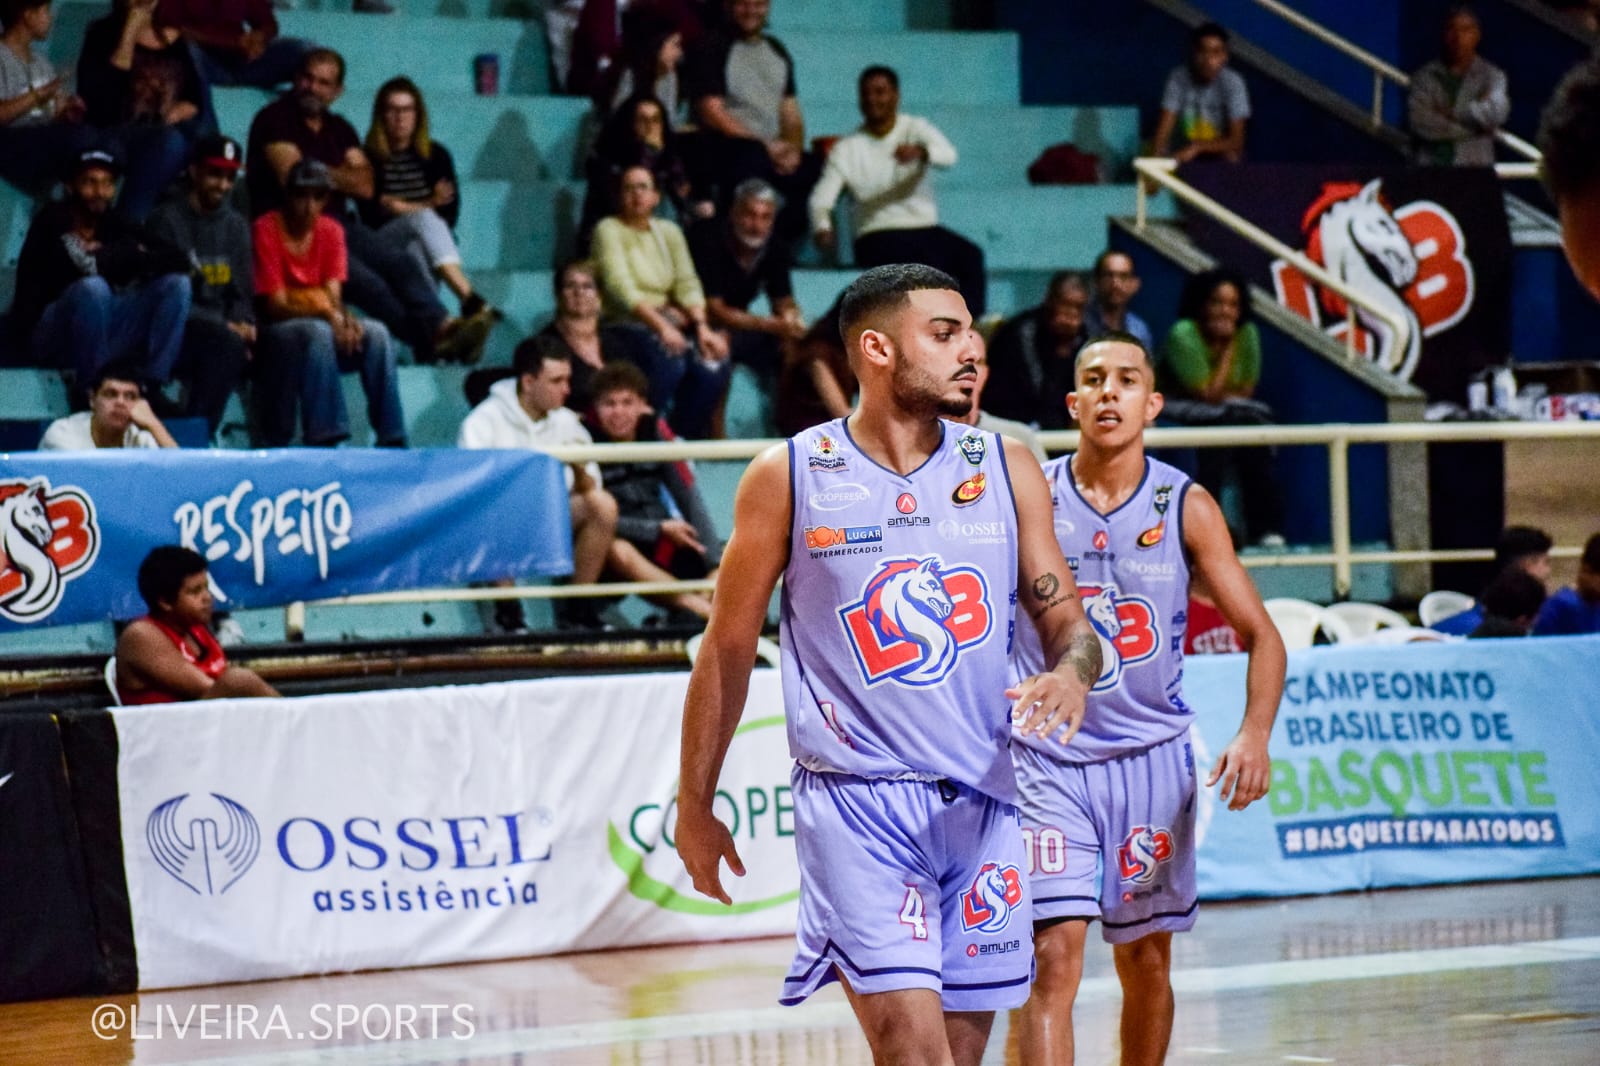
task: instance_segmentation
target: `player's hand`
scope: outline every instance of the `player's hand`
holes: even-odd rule
[[[697,892],[731,906],[732,901],[720,881],[720,862],[726,858],[731,872],[740,878],[746,874],[728,827],[709,811],[690,811],[680,804],[676,830],[676,848]]]
[[[1057,736],[1062,745],[1070,743],[1080,727],[1084,716],[1087,689],[1078,679],[1056,671],[1033,675],[1004,693],[1013,702],[1011,716],[1015,730],[1024,735],[1031,733],[1041,737]]]
[[[1206,782],[1208,788],[1220,782],[1219,799],[1227,803],[1228,809],[1238,811],[1266,795],[1270,783],[1271,771],[1266,739],[1240,731],[1220,754]]]

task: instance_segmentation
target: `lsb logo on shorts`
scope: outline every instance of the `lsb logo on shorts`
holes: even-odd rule
[[[962,915],[963,929],[968,932],[977,931],[987,933],[999,932],[1007,926],[1013,911],[1021,902],[1023,895],[1020,869],[1014,865],[1000,866],[992,861],[981,866],[973,884],[962,896]]]
[[[1153,880],[1160,864],[1172,856],[1174,849],[1172,837],[1167,828],[1135,826],[1118,848],[1119,866],[1123,880],[1139,884],[1146,884]]]
[[[959,651],[984,642],[991,632],[993,615],[987,600],[987,584],[982,572],[970,566],[946,567],[936,554],[925,558],[909,557],[884,561],[864,584],[862,598],[839,609],[839,616],[867,687],[890,679],[906,686],[928,686],[944,680],[956,666]]]

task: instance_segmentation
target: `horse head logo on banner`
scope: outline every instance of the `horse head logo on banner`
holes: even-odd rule
[[[15,622],[32,623],[49,616],[61,602],[66,581],[90,567],[98,555],[100,536],[92,500],[81,490],[71,485],[52,489],[46,478],[0,481],[0,615]]]

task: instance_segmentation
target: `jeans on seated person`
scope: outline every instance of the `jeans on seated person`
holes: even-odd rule
[[[188,415],[206,418],[210,433],[214,436],[221,421],[224,410],[246,367],[249,353],[244,340],[219,318],[194,315],[188,319],[184,331],[180,357],[173,375],[187,382],[188,392],[185,410]]]
[[[376,232],[380,240],[404,247],[430,276],[437,267],[448,264],[459,265],[462,261],[461,254],[448,224],[431,207],[398,216],[383,224]]]
[[[312,43],[296,38],[278,37],[270,41],[261,55],[252,60],[218,50],[212,50],[191,41],[189,46],[196,71],[207,85],[248,86],[271,89],[293,80],[304,54],[312,48]]]
[[[694,343],[680,356],[672,356],[646,326],[630,326],[618,333],[626,333],[631,341],[625,356],[642,370],[650,384],[650,403],[657,412],[664,415],[673,431],[687,439],[704,439],[710,436],[716,411],[728,389],[731,378],[732,362],[730,358],[712,364],[700,358]]]
[[[130,359],[139,369],[142,384],[157,388],[170,380],[179,357],[191,300],[189,277],[171,273],[116,292],[105,279],[94,275],[72,283],[44,310],[32,333],[32,347],[41,365],[57,364],[74,371],[79,384],[86,387],[100,367],[116,359]]]
[[[431,358],[437,332],[448,316],[431,271],[409,252],[406,245],[383,236],[353,218],[340,218],[331,212],[327,215],[345,228],[348,254],[348,278],[344,286],[345,300],[385,325],[393,336],[408,345],[421,362]]]
[[[200,118],[176,125],[149,123],[128,124],[117,128],[108,134],[118,149],[124,164],[124,174],[116,205],[119,213],[132,221],[141,222],[163,198],[167,190],[188,164],[193,142],[202,134],[203,124]]]
[[[338,350],[331,325],[319,318],[293,318],[259,327],[256,392],[261,439],[266,447],[283,447],[292,442],[297,402],[300,410],[305,445],[329,447],[350,437],[349,419],[340,378],[342,372],[359,372],[368,404],[368,414],[378,446],[404,447],[406,436],[394,350],[388,330],[378,321],[363,319],[363,339],[355,352],[347,353]]]

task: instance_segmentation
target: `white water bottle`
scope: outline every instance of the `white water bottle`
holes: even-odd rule
[[[1492,404],[1495,409],[1504,413],[1514,412],[1517,385],[1514,373],[1509,364],[1495,369],[1491,381]]]

